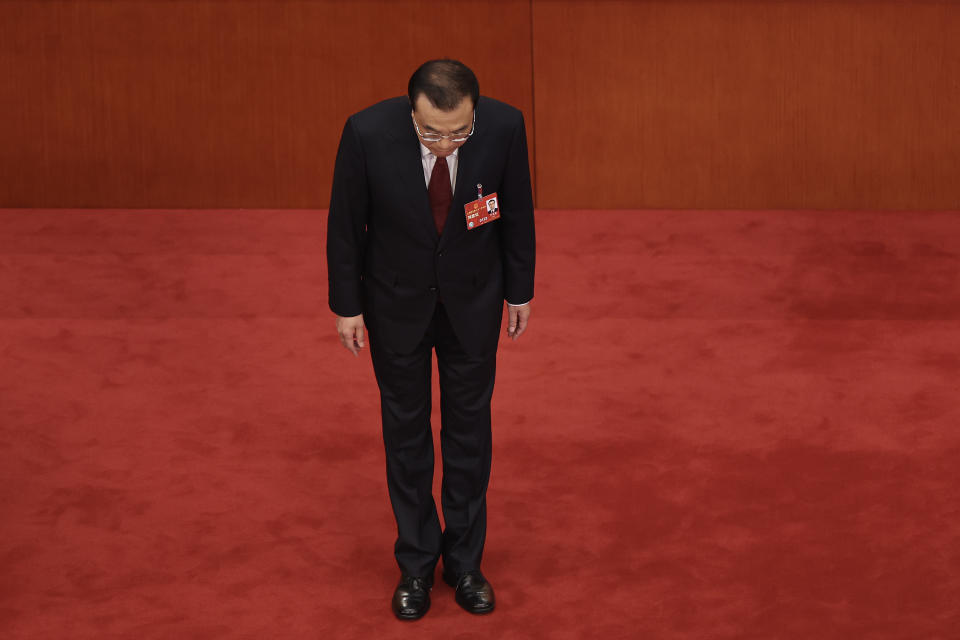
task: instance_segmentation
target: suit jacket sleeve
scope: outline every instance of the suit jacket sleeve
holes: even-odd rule
[[[500,198],[502,211],[500,232],[505,278],[505,297],[508,303],[523,304],[530,301],[534,295],[534,279],[536,246],[535,237],[534,214],[525,127],[524,121],[521,115],[512,137],[502,184]]]
[[[335,314],[346,317],[360,315],[363,311],[362,280],[366,239],[366,229],[369,212],[369,196],[364,158],[360,139],[351,118],[346,123],[342,134],[335,164],[327,229],[327,252],[329,299],[329,306]]]

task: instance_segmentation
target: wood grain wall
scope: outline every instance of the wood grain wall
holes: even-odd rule
[[[535,90],[539,205],[543,207],[786,208],[960,209],[960,3],[916,1],[713,1],[604,2],[533,2]]]
[[[532,113],[530,4],[487,1],[447,3],[420,1],[339,2],[283,0],[61,0],[0,2],[0,205],[8,207],[258,207],[323,208],[328,207],[334,157],[343,122],[352,113],[382,99],[405,94],[410,73],[427,58],[447,56],[466,60],[481,79],[481,90]],[[484,34],[498,33],[495,47]],[[463,37],[464,27],[474,30],[475,37]]]
[[[925,0],[733,0],[615,1],[490,0],[470,2],[275,0],[10,0],[0,3],[0,207],[326,207],[337,139],[345,116],[384,97],[402,94],[411,70],[424,59],[445,55],[462,59],[478,72],[483,92],[515,104],[526,112],[539,207],[959,209],[960,185],[960,2]]]

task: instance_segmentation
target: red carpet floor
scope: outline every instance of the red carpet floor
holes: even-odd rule
[[[377,395],[368,356],[356,360],[338,345],[326,303],[323,211],[17,211],[0,212],[0,635],[4,639],[370,638],[941,639],[960,638],[960,213],[539,211],[539,282],[530,332],[516,344],[502,343],[494,421],[495,446],[485,570],[497,589],[498,611],[486,618],[471,617],[456,606],[450,588],[438,583],[429,615],[417,624],[393,620],[388,601],[398,576],[392,556],[393,526],[385,485]]]

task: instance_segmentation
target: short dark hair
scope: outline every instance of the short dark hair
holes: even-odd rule
[[[432,105],[443,111],[450,111],[456,108],[464,98],[469,96],[476,107],[479,96],[479,85],[476,77],[472,70],[460,61],[449,59],[438,59],[425,62],[413,73],[408,84],[408,97],[412,107],[420,94],[425,95]]]

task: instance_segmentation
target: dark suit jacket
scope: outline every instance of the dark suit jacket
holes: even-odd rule
[[[382,101],[350,117],[344,126],[336,161],[328,223],[327,248],[330,308],[340,317],[362,314],[374,340],[399,354],[412,351],[423,337],[440,295],[461,345],[468,353],[481,354],[497,347],[504,300],[517,304],[528,302],[534,294],[535,241],[533,207],[524,121],[520,111],[494,99],[481,97],[477,103],[474,135],[460,147],[453,201],[442,235],[438,236],[429,203],[417,137],[411,119],[411,108],[405,96]],[[501,218],[468,232],[463,206],[476,198],[478,182],[486,195],[497,191]]]

